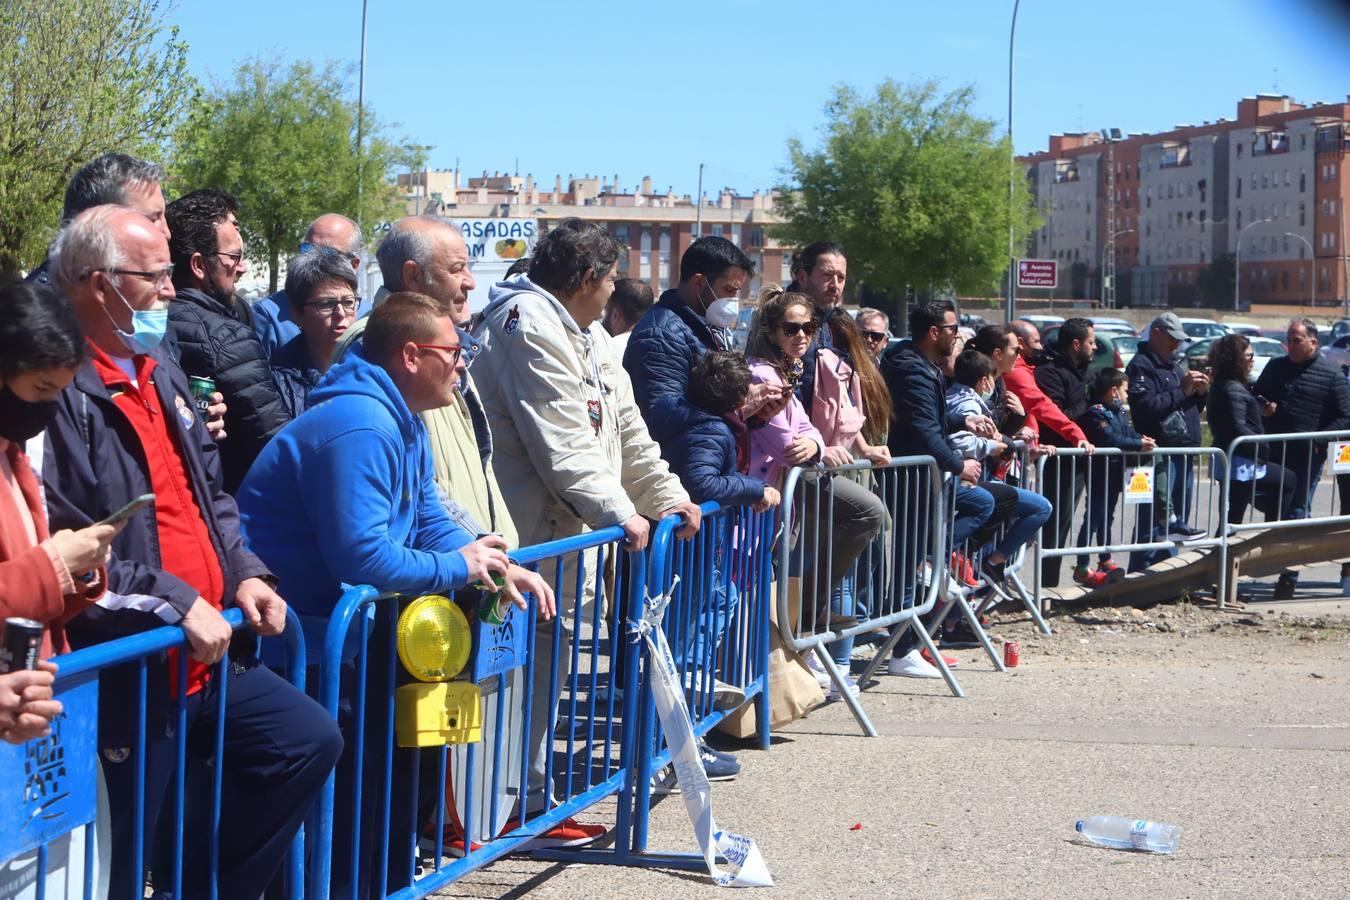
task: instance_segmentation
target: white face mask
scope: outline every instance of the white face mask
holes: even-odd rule
[[[739,312],[739,298],[735,296],[724,298],[716,298],[714,293],[715,299],[706,307],[705,318],[712,326],[723,328],[730,328],[735,325]],[[707,283],[711,292],[711,284]]]

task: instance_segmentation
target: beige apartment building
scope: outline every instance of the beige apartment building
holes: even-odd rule
[[[1232,307],[1236,266],[1236,296],[1244,308],[1256,303],[1340,305],[1349,286],[1344,203],[1350,188],[1344,164],[1350,141],[1350,102],[1300,104],[1283,95],[1264,94],[1238,101],[1236,119],[1185,125],[1157,134],[1082,133],[1051,136],[1049,151],[1020,158],[1044,224],[1034,235],[1027,252],[1061,262],[1061,295],[1109,299],[1112,285],[1118,305]],[[1113,249],[1116,280],[1104,283]]]

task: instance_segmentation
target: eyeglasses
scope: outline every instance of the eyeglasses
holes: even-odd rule
[[[232,253],[228,252],[217,251],[216,255],[223,258],[230,260],[235,267],[237,267],[241,261],[244,254],[242,252],[236,252]]]
[[[152,271],[118,269],[95,269],[83,276],[81,280],[96,271],[114,275],[128,275],[145,279],[157,287],[171,282],[174,265],[171,263],[160,269]]]
[[[414,342],[414,346],[421,350],[434,350],[444,352],[449,354],[448,366],[454,367],[458,362],[461,356],[462,345],[439,345],[423,344]]]
[[[804,333],[808,338],[814,336],[819,327],[819,323],[812,321],[810,322],[802,323],[782,322],[779,327],[785,336],[792,337]]]
[[[889,334],[885,332],[863,331],[862,333],[865,338],[873,343],[877,343],[888,339]]]
[[[950,331],[953,334],[959,334],[960,327],[959,323],[953,323],[949,324],[944,324],[935,326],[942,330]]]
[[[304,307],[314,309],[324,316],[331,316],[334,311],[340,308],[344,315],[354,315],[358,304],[357,298],[353,296],[346,297],[325,297],[317,298],[306,303]]]

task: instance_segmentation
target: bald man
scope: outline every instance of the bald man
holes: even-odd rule
[[[303,253],[315,247],[324,247],[336,250],[349,258],[353,267],[358,273],[358,318],[369,312],[369,303],[360,300],[359,275],[364,249],[363,236],[355,222],[343,215],[331,213],[320,216],[310,225],[298,247],[299,252]],[[300,333],[299,326],[291,319],[291,307],[283,289],[254,303],[252,307],[254,328],[269,360],[285,344]]]

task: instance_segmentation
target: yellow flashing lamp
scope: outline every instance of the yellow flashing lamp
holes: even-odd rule
[[[399,747],[432,747],[450,744],[479,743],[482,739],[483,712],[479,685],[467,682],[415,683],[396,688],[396,712],[395,721],[397,742]]]
[[[397,651],[402,664],[412,676],[423,682],[442,682],[451,680],[463,670],[469,660],[472,638],[469,624],[462,610],[448,598],[437,595],[426,595],[414,599],[401,613],[397,625]]]

